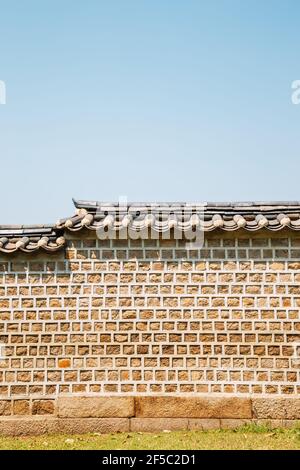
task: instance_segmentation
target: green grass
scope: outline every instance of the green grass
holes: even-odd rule
[[[81,435],[52,435],[33,437],[0,437],[0,450],[8,449],[15,450],[35,450],[39,449],[50,450],[134,450],[178,450],[215,449],[234,450],[283,449],[287,450],[300,449],[300,428],[288,429],[270,429],[266,426],[248,425],[236,430],[198,431],[187,431],[152,433],[126,433],[100,434],[96,433]]]

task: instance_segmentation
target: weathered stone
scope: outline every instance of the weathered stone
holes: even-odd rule
[[[129,419],[127,418],[64,418],[60,418],[58,425],[58,432],[65,433],[72,433],[77,434],[95,432],[105,433],[120,432],[129,432]]]
[[[7,400],[1,400],[0,403],[0,415],[3,416],[10,415],[11,413],[11,402]]]
[[[286,420],[282,420],[282,426],[286,428],[292,429],[295,428],[299,429],[300,425],[300,420],[290,420],[284,419]]]
[[[203,431],[220,429],[220,420],[218,419],[203,419],[193,418],[188,420],[188,428],[191,430],[203,430]]]
[[[276,419],[300,419],[300,398],[294,397],[275,398],[261,397],[256,398],[252,399],[253,418]]]
[[[188,397],[175,397],[169,396],[149,397],[151,396],[135,397],[135,408],[137,417],[173,417],[196,418],[251,418],[251,402],[249,398],[239,397],[220,397],[210,396]]]
[[[0,418],[0,435],[15,436],[21,436],[38,435],[54,433],[58,433],[58,420],[53,417],[42,417],[38,416],[18,417],[11,416],[11,417]]]
[[[261,426],[272,429],[275,428],[279,428],[284,427],[284,420],[280,419],[253,419],[252,422],[258,426]],[[296,422],[295,420],[294,422]]]
[[[15,435],[15,421],[10,419],[12,418],[10,417],[1,417],[0,420],[0,435],[8,436],[12,436]]]
[[[188,429],[188,419],[180,418],[131,418],[130,423],[130,431],[135,432],[157,432],[167,430],[173,431],[176,430],[183,430]]]
[[[221,429],[236,429],[247,424],[251,424],[252,420],[242,419],[221,419],[220,421],[220,425]]]
[[[286,227],[284,234],[260,230],[256,233],[216,231],[206,233],[203,249],[186,250],[186,240],[138,239],[100,240],[93,231],[83,229],[78,232],[66,231],[66,248],[57,255],[40,250],[35,253],[0,254],[0,319],[3,324],[0,369],[1,415],[27,416],[33,400],[33,416],[55,414],[54,396],[100,397],[107,402],[105,394],[119,397],[142,393],[149,398],[163,393],[168,405],[153,401],[150,405],[137,407],[137,412],[159,418],[189,419],[191,426],[215,426],[215,420],[249,419],[242,397],[262,397],[267,403],[254,403],[252,419],[263,420],[263,416],[280,416],[280,418],[265,418],[278,425],[291,425],[293,416],[298,416],[299,379],[298,375],[300,330],[299,314],[300,300],[300,236]],[[88,404],[84,415],[103,413]],[[290,401],[273,403],[271,398],[290,397]],[[74,405],[70,416],[83,413]]]
[[[13,414],[16,415],[29,415],[30,413],[30,401],[28,400],[14,400],[13,405]]]
[[[58,366],[61,368],[67,368],[71,366],[71,362],[70,359],[59,359],[58,362]]]
[[[78,417],[103,418],[116,417],[114,418],[130,417],[134,415],[134,398],[132,397],[104,396],[100,397],[87,397],[82,396],[76,397],[66,397],[58,397],[58,416],[63,417]]]
[[[44,417],[40,416],[16,417],[11,416],[11,417],[0,418],[0,435],[15,436],[26,436],[63,433],[78,434],[92,432],[110,433],[111,432],[129,432],[129,419],[125,418],[88,418],[84,419],[70,418],[63,418],[59,419],[51,416]]]
[[[52,400],[35,400],[33,401],[32,410],[32,414],[35,415],[42,415],[53,414],[54,412],[54,401]]]

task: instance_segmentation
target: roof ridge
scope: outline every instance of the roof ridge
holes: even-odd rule
[[[210,207],[242,207],[247,206],[251,207],[268,206],[275,206],[286,207],[293,206],[300,207],[300,201],[289,201],[291,200],[283,201],[126,201],[126,205],[123,201],[110,201],[88,200],[79,200],[72,198],[74,204],[76,208],[92,207],[96,207],[100,205],[107,206],[119,206],[142,205],[146,206],[153,205],[159,206],[160,205],[164,206],[171,205],[169,206],[184,205],[190,205]]]

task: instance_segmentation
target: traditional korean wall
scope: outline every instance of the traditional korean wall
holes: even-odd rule
[[[184,427],[203,426],[203,420],[238,419],[300,419],[300,401],[297,397],[300,391],[300,238],[288,230],[273,234],[264,230],[252,235],[244,231],[229,233],[218,231],[206,235],[204,248],[186,250],[184,241],[132,240],[98,240],[90,230],[68,238],[66,249],[56,254],[36,254],[0,255],[0,353],[0,432],[17,433],[27,432],[13,416],[52,416],[54,420],[42,421],[32,429],[49,430],[59,419],[66,430],[80,427],[76,418],[88,417],[91,429],[150,429],[165,425],[165,418],[171,418],[170,427]]]

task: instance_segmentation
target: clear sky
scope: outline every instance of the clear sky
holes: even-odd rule
[[[0,105],[0,223],[46,223],[73,214],[72,198],[112,201],[126,195],[130,201],[159,201],[300,200],[299,166],[300,150],[300,106],[291,102],[291,83],[300,78],[300,2],[296,0],[65,0],[0,0],[0,78],[6,85],[6,105]]]

